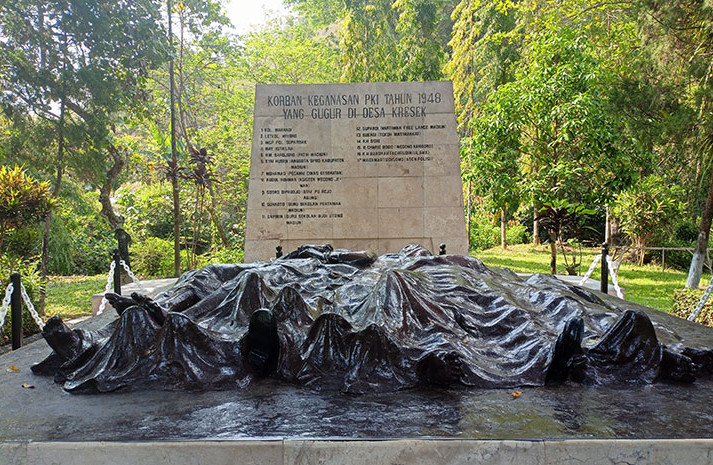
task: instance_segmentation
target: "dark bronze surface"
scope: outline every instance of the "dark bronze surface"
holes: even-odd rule
[[[335,390],[352,394],[375,393],[433,386],[484,388],[509,388],[545,385],[547,381],[589,384],[647,384],[663,379],[689,383],[697,377],[710,376],[713,341],[711,330],[562,282],[549,275],[536,275],[525,281],[508,270],[488,268],[475,258],[455,255],[433,256],[420,246],[408,246],[399,253],[375,257],[365,252],[335,251],[328,246],[304,246],[275,261],[233,265],[213,265],[184,275],[175,287],[153,300],[134,294],[131,298],[110,296],[121,316],[100,331],[70,330],[54,319],[45,328],[45,338],[55,353],[35,368],[36,373],[52,373],[68,392],[83,393],[146,389],[171,390],[219,390],[247,388],[265,377],[318,390]]]

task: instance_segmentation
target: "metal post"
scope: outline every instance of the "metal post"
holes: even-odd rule
[[[609,281],[608,272],[608,263],[607,259],[609,250],[609,246],[606,242],[602,244],[601,274],[601,285],[600,289],[602,293],[608,294],[608,279]]]
[[[439,255],[445,255],[446,253],[446,244],[441,242],[439,250]]]
[[[21,286],[21,275],[16,273],[11,275],[11,282],[13,286],[13,292],[11,298],[11,327],[12,349],[13,350],[19,349],[23,343],[23,332],[22,309]]]
[[[282,257],[283,253],[282,248],[282,246],[277,246],[276,249],[276,258],[278,258]]]
[[[114,280],[114,293],[121,295],[121,272],[122,266],[121,268],[120,262],[121,258],[118,249],[115,249],[114,252],[113,257],[115,264],[115,269],[113,278]]]

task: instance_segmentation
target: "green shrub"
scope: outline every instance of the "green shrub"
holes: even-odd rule
[[[673,240],[689,244],[695,243],[697,239],[699,231],[699,221],[693,221],[687,218],[681,220],[675,228],[674,231],[674,235]]]
[[[494,216],[482,211],[480,211],[471,216],[470,233],[470,249],[474,251],[483,250],[499,245],[501,240],[501,234],[499,222],[496,224]],[[529,242],[531,235],[526,226],[521,224],[516,221],[510,221],[507,226],[506,237],[508,245],[515,245]]]
[[[49,214],[55,203],[50,191],[50,183],[37,181],[22,168],[16,166],[12,168],[0,164],[0,250],[2,246],[2,242],[7,233],[15,229],[21,229],[40,222]]]
[[[131,265],[133,273],[147,277],[166,277],[173,276],[174,268],[173,242],[155,237],[149,237],[141,241],[135,241],[131,243]]]
[[[500,243],[500,227],[495,225],[495,216],[482,209],[477,209],[470,215],[470,249],[476,251],[490,248]]]
[[[687,318],[694,310],[700,301],[704,291],[684,288],[675,290],[673,294],[673,304],[672,313],[682,318]],[[695,321],[706,326],[713,327],[713,296],[707,302]]]
[[[244,259],[244,252],[242,248],[233,247],[235,248],[220,248],[213,250],[208,253],[204,254],[199,257],[199,267],[203,267],[213,263],[242,263]]]
[[[500,243],[500,231],[498,227],[482,223],[472,223],[470,233],[470,246],[471,250],[482,250],[490,248]]]
[[[530,242],[531,235],[528,231],[525,225],[519,224],[515,224],[513,225],[509,225],[506,234],[507,241],[508,245],[512,245],[525,244]]]
[[[633,245],[640,247],[652,246],[673,235],[674,231],[671,225],[677,223],[682,215],[683,205],[682,198],[683,190],[680,186],[672,185],[665,179],[652,175],[643,179],[628,190],[619,194],[615,200],[613,206],[614,215],[619,219],[619,227],[632,241]],[[641,250],[637,252],[639,264],[643,264],[645,252]]]
[[[107,221],[100,214],[101,206],[96,192],[88,192],[76,182],[69,179],[63,185],[60,195],[59,203],[52,218],[49,248],[48,272],[53,275],[92,275],[106,273],[109,265],[111,252],[116,246],[114,232]]]
[[[91,276],[99,274],[107,273],[109,268],[113,249],[117,248],[117,243],[113,234],[102,237],[91,237],[84,241],[75,244],[74,269],[76,274],[80,275]]]
[[[160,182],[147,185],[141,185],[132,189],[122,188],[117,192],[118,204],[124,207],[125,228],[135,242],[145,240],[154,237],[170,240],[173,236],[173,209],[171,184],[167,182]],[[181,206],[185,210],[185,199],[181,200]],[[186,211],[181,211],[183,218],[187,218]]]

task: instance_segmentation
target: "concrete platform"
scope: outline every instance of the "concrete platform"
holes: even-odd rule
[[[122,295],[129,295],[134,292],[144,293],[150,297],[154,297],[158,294],[168,289],[174,285],[178,278],[164,278],[166,279],[145,280],[140,282],[144,290],[142,290],[138,285],[133,283],[122,286]],[[91,298],[92,314],[96,315],[103,299],[104,293],[93,294]],[[107,304],[107,311],[112,310],[111,304]]]
[[[288,440],[209,441],[189,442],[60,442],[0,443],[0,463],[12,465],[43,465],[48,464],[99,465],[125,464],[130,465],[182,464],[199,465],[311,465],[315,464],[374,465],[430,464],[449,465],[465,464],[498,465],[583,464],[587,465],[640,464],[675,465],[711,464],[711,440],[697,440],[529,441],[429,440],[414,439],[381,441]]]
[[[275,464],[510,464],[713,464],[713,380],[703,380],[690,385],[667,384],[595,387],[571,385],[542,388],[522,388],[520,397],[513,396],[514,390],[450,389],[350,396],[334,392],[317,392],[268,380],[245,391],[199,392],[123,392],[100,395],[69,395],[48,378],[34,376],[28,368],[50,352],[44,341],[40,341],[0,357],[0,465],[73,464]],[[88,329],[97,329],[115,317],[112,311],[79,324]],[[7,370],[12,364],[20,368],[19,374]]]

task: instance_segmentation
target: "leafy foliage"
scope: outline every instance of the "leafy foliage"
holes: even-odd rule
[[[476,108],[485,101],[490,93],[514,79],[514,69],[520,58],[520,48],[522,40],[516,27],[522,8],[519,4],[512,2],[469,0],[462,0],[452,12],[453,26],[452,34],[449,44],[452,50],[449,61],[445,65],[444,71],[453,83],[457,118],[460,132],[467,136],[472,134],[470,122],[477,114]]]
[[[51,210],[54,204],[50,191],[49,183],[37,181],[27,174],[25,170],[19,167],[10,168],[4,165],[0,167],[0,250],[2,246],[2,240],[11,229],[24,227],[44,219]]]
[[[664,178],[652,175],[647,177],[627,191],[622,192],[617,198],[614,204],[614,213],[619,219],[621,228],[633,241],[637,247],[644,247],[652,245],[653,241],[669,237],[673,234],[670,226],[678,223],[682,214],[682,188],[669,185]],[[643,263],[644,251],[638,253],[640,263]]]
[[[704,291],[696,289],[684,289],[676,289],[673,294],[673,306],[671,313],[685,319],[694,311],[701,299]],[[704,306],[695,321],[700,324],[713,327],[713,300],[709,299]]]
[[[340,40],[342,64],[342,80],[349,82],[433,80],[441,79],[442,67],[446,57],[445,46],[450,38],[450,12],[454,5],[452,1],[444,0],[369,0],[365,2],[346,2]]]
[[[147,278],[163,278],[173,276],[173,243],[167,240],[154,237],[149,237],[142,241],[134,243],[131,248],[131,254],[133,270],[136,273]]]
[[[0,155],[6,165],[20,164],[34,179],[52,180],[57,198],[50,229],[49,268],[54,273],[103,272],[114,237],[107,224],[98,217],[97,188],[117,193],[110,204],[122,215],[146,273],[161,273],[165,241],[179,241],[185,266],[241,258],[244,237],[255,84],[452,79],[459,127],[462,137],[462,174],[469,187],[471,247],[481,249],[497,242],[494,212],[527,212],[527,224],[542,206],[567,215],[572,205],[596,212],[586,222],[597,230],[561,233],[560,248],[571,250],[571,238],[600,240],[607,205],[642,213],[639,222],[649,221],[647,211],[677,211],[661,224],[636,225],[622,218],[622,228],[635,241],[690,245],[698,234],[674,234],[675,224],[701,220],[711,173],[711,7],[707,2],[598,2],[594,0],[533,1],[467,0],[287,0],[297,15],[274,19],[240,38],[225,33],[226,20],[216,0],[187,0],[173,3],[174,35],[171,47],[164,31],[165,5],[155,0],[93,4],[20,0],[0,5],[0,107]],[[3,250],[24,258],[37,255],[41,231],[34,227],[5,226]],[[178,159],[172,160],[169,140],[167,57],[173,56],[176,72]],[[129,159],[127,168],[109,179],[112,147]],[[167,171],[177,179],[178,219],[171,212],[172,189],[163,180]],[[508,242],[522,241],[523,226],[509,220]],[[662,191],[648,182],[655,176],[674,190]],[[212,162],[194,156],[204,147]],[[171,227],[180,218],[177,234]]]

